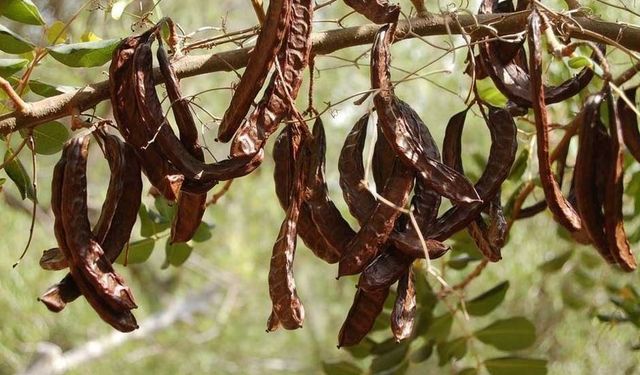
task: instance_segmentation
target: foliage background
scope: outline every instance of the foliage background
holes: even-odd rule
[[[336,349],[337,334],[353,298],[355,278],[335,280],[336,268],[314,259],[300,242],[296,258],[296,282],[308,316],[303,330],[264,333],[270,306],[266,281],[271,250],[283,214],[275,197],[272,179],[273,165],[268,151],[264,166],[250,176],[234,181],[230,191],[204,217],[214,226],[209,241],[194,244],[194,252],[182,267],[161,268],[165,260],[164,240],[158,240],[150,260],[142,264],[119,268],[134,290],[139,307],[135,314],[140,322],[209,286],[216,289],[201,311],[158,333],[123,343],[113,350],[68,372],[105,374],[118,373],[320,373],[323,362],[354,361],[346,350]],[[471,298],[508,279],[510,286],[504,302],[488,316],[454,321],[453,332],[482,327],[498,319],[522,315],[534,323],[538,338],[533,346],[518,354],[547,360],[550,374],[635,373],[640,363],[631,347],[638,344],[638,330],[628,324],[602,323],[597,314],[621,314],[610,298],[632,296],[623,286],[639,284],[638,272],[626,276],[603,264],[593,249],[566,242],[547,212],[531,219],[517,223],[503,252],[503,261],[490,265],[464,292]],[[83,300],[76,301],[59,314],[49,313],[35,298],[63,275],[39,269],[40,251],[55,246],[48,200],[52,167],[59,155],[38,156],[38,196],[41,203],[30,251],[17,268],[12,268],[26,240],[30,223],[30,202],[20,200],[18,190],[10,183],[3,185],[0,221],[3,237],[0,243],[0,375],[24,370],[43,342],[53,343],[65,351],[112,333]],[[470,79],[461,73],[466,53],[461,50],[420,71],[423,77],[400,84],[397,95],[411,104],[426,122],[436,139],[441,142],[447,118],[462,108]],[[318,108],[369,88],[368,55],[353,63],[368,47],[356,47],[318,58],[314,98]],[[202,26],[220,26],[224,17],[227,30],[238,30],[257,23],[247,0],[223,0],[215,2],[163,0],[153,8],[152,20],[168,14],[189,33]],[[81,12],[68,31],[69,40],[76,42],[89,30],[104,39],[128,35],[141,9],[150,10],[151,1],[132,1],[119,21],[96,7]],[[328,135],[328,176],[331,193],[341,210],[346,213],[337,182],[337,155],[350,126],[371,104],[353,106],[353,98],[332,108],[324,117]],[[32,78],[59,85],[78,86],[105,79],[107,66],[89,69],[69,69],[47,56]],[[393,47],[394,67],[413,72],[443,53],[422,41],[403,41]],[[480,172],[477,155],[485,155],[489,139],[476,115],[465,131],[465,162],[471,174]],[[99,209],[106,189],[106,166],[94,146],[89,191],[94,216]],[[183,80],[183,91],[187,96],[214,87],[228,87],[236,78],[232,73],[217,73]],[[35,1],[47,23],[69,20],[81,2]],[[335,20],[349,11],[339,2],[316,13],[315,30],[336,28]],[[221,90],[200,95],[197,102],[219,117],[228,103],[229,91]],[[452,285],[472,270],[477,261],[458,271],[444,265],[461,251],[434,262]],[[490,347],[476,342],[461,363],[474,366],[474,357],[485,359],[501,353]],[[36,42],[40,39],[41,28],[21,25],[3,18],[0,22]],[[436,354],[424,363],[410,365],[409,373],[439,372]],[[204,135],[219,156],[226,154],[226,146],[213,143],[215,126]],[[608,8],[606,18],[639,22],[623,12]],[[575,108],[555,109],[558,122],[568,123]],[[636,228],[633,190],[629,197],[629,230]],[[523,149],[527,147],[532,127],[521,123]],[[354,14],[343,21],[348,26],[366,22]],[[97,113],[107,118],[110,109],[107,102],[98,105]],[[543,263],[564,254],[567,262],[557,261],[541,270]],[[521,179],[530,178],[537,166],[529,163]],[[450,37],[429,37],[429,42],[444,45]],[[299,108],[306,108],[306,85],[300,93]],[[388,330],[374,333],[376,340],[390,337]],[[450,373],[464,366],[459,363],[441,370]],[[20,156],[25,166],[31,165],[28,152]],[[144,203],[150,208],[154,207],[153,197],[145,196]],[[207,125],[211,125],[205,113],[196,109]],[[466,250],[464,241],[458,241],[456,250]],[[633,165],[628,174],[630,178],[640,169]],[[369,359],[354,362],[366,369]],[[407,74],[395,69],[394,80]],[[233,48],[229,43],[213,51]],[[141,239],[138,226],[133,239]],[[472,2],[468,9],[475,10],[478,5]],[[446,311],[440,303],[436,313]],[[517,186],[512,180],[506,191]],[[406,10],[410,1],[400,1]],[[440,288],[431,277],[431,287]],[[604,9],[594,1],[594,9]],[[30,101],[39,98],[28,93]],[[455,295],[448,302],[458,303]]]

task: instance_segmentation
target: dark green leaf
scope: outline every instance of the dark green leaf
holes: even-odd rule
[[[175,214],[176,209],[175,205],[170,204],[168,200],[162,196],[159,196],[155,198],[154,204],[157,211],[162,218],[168,222],[172,221]]]
[[[365,358],[372,354],[371,352],[376,343],[372,340],[367,337],[365,337],[359,344],[343,348],[350,353],[354,358]]]
[[[15,184],[21,195],[22,199],[28,198],[35,201],[35,194],[30,177],[19,158],[16,157],[4,166],[5,171],[9,177]],[[11,158],[13,154],[12,150],[7,150],[4,159],[5,162]]]
[[[572,250],[568,250],[543,263],[538,267],[542,272],[552,273],[557,271],[561,269],[567,261],[571,258],[573,252]]]
[[[161,217],[161,216],[153,211],[148,211],[144,204],[142,204],[139,210],[139,214],[141,226],[140,233],[142,237],[150,237],[165,230],[169,228],[170,222]]]
[[[7,28],[0,23],[0,50],[10,54],[21,54],[33,50],[34,46],[33,44]]]
[[[591,248],[589,251],[585,251],[581,252],[580,257],[581,264],[590,269],[593,269],[603,264],[602,259],[602,258],[593,252]]]
[[[0,77],[6,78],[10,76],[24,68],[30,61],[26,59],[0,59]]]
[[[489,290],[474,298],[466,302],[466,309],[469,314],[475,316],[481,316],[489,313],[502,303],[509,287],[509,281],[504,281]]]
[[[432,355],[435,342],[431,340],[412,352],[409,358],[412,363],[420,363],[425,361]]]
[[[56,121],[52,121],[38,126],[34,129],[33,134],[35,145],[35,149],[36,153],[44,155],[50,155],[55,154],[62,150],[63,145],[69,139],[69,132],[66,126],[61,123]]]
[[[565,280],[561,286],[561,294],[563,301],[564,305],[572,309],[579,309],[583,308],[587,306],[587,302],[584,295],[582,290],[578,290],[573,284],[570,280]]]
[[[530,321],[523,317],[508,318],[510,319],[499,320],[480,330],[475,332],[474,336],[483,343],[491,345],[498,349],[507,351],[524,349],[530,346],[535,342],[536,336],[535,327]]]
[[[468,266],[469,263],[481,260],[482,258],[474,255],[463,254],[453,257],[448,260],[447,265],[451,268],[457,270],[461,270]]]
[[[147,238],[130,243],[127,249],[126,246],[116,260],[116,263],[123,264],[132,264],[143,263],[149,258],[153,251],[155,244],[155,240],[152,238]]]
[[[460,359],[466,355],[467,349],[467,339],[464,337],[459,337],[459,338],[446,342],[438,343],[437,348],[439,358],[438,365],[442,366],[448,363],[452,359]]]
[[[453,321],[453,318],[451,314],[447,312],[447,313],[433,319],[431,323],[426,332],[424,337],[428,339],[432,339],[438,342],[445,341],[449,334],[450,333]]]
[[[167,240],[165,249],[166,251],[166,262],[171,265],[176,266],[181,266],[189,257],[193,249],[191,246],[186,243],[181,243],[171,244]]]
[[[211,229],[215,226],[205,223],[203,220],[199,226],[194,235],[192,239],[195,242],[204,242],[212,238],[212,234]]]
[[[389,312],[385,311],[384,311],[380,313],[380,314],[376,319],[374,323],[374,325],[371,330],[373,332],[381,330],[385,330],[389,328],[390,324],[390,318],[391,316]]]
[[[58,61],[70,67],[92,67],[101,66],[111,60],[111,56],[113,51],[120,41],[119,39],[104,40],[71,44],[63,44],[50,47],[48,49],[51,56]]]
[[[506,357],[502,358],[496,358],[483,361],[486,368],[491,375],[511,375],[515,374],[520,375],[543,375],[547,374],[547,360],[512,357]]]
[[[364,372],[356,365],[352,363],[344,361],[339,362],[323,362],[322,365],[324,373],[328,375],[358,375]]]
[[[457,372],[456,375],[477,375],[478,373],[477,369],[475,368],[467,367],[469,368],[465,368]]]
[[[387,353],[397,348],[400,344],[396,341],[394,337],[391,337],[386,340],[376,344],[372,346],[371,350],[371,354],[376,355],[381,355],[385,353]]]
[[[528,163],[530,154],[529,148],[524,148],[520,153],[516,159],[512,167],[510,174],[508,178],[511,181],[519,181],[523,175],[527,168]]]
[[[0,14],[8,18],[21,23],[32,25],[43,25],[44,21],[36,5],[30,0],[4,0],[2,6],[0,6]]]
[[[70,86],[55,86],[50,84],[35,80],[29,80],[29,86],[31,91],[38,95],[45,97],[49,97],[66,93],[78,91],[78,88]]]
[[[396,345],[394,349],[374,358],[372,362],[370,367],[371,373],[380,373],[391,369],[395,369],[405,362],[405,358],[407,354],[409,347],[409,342],[405,341],[400,343]]]

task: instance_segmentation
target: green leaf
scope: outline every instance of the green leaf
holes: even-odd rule
[[[453,257],[447,261],[447,265],[452,269],[459,270],[463,269],[468,266],[468,264],[472,262],[481,260],[483,258],[473,255],[465,254],[461,254],[461,255]]]
[[[475,332],[474,336],[483,343],[493,346],[498,349],[507,351],[524,349],[530,346],[535,342],[536,336],[535,327],[530,321],[523,317],[508,318],[510,319],[499,320],[480,330]]]
[[[153,251],[155,244],[155,239],[150,238],[146,238],[141,240],[136,241],[129,244],[128,248],[125,247],[118,257],[115,262],[121,264],[132,264],[143,263],[149,258]]]
[[[115,20],[119,20],[121,17],[125,9],[132,1],[133,0],[119,0],[115,2],[114,2],[111,8],[111,17]]]
[[[389,328],[390,324],[390,318],[391,316],[389,312],[385,311],[383,311],[377,317],[371,330],[373,332],[381,330],[385,330]]]
[[[92,67],[101,66],[112,59],[112,53],[121,40],[118,39],[110,39],[97,41],[72,44],[65,44],[48,47],[49,52],[52,57],[58,61],[70,67]]]
[[[547,375],[547,360],[512,357],[504,357],[502,358],[495,358],[484,361],[484,366],[491,375],[511,375],[515,374],[522,375]]]
[[[24,68],[30,61],[26,59],[0,59],[0,76],[6,78],[10,76]]]
[[[565,306],[569,308],[577,310],[583,308],[587,306],[587,302],[584,294],[582,290],[578,290],[574,287],[573,282],[569,280],[565,280],[562,284],[560,289],[562,299]]]
[[[28,41],[4,26],[0,24],[0,50],[10,54],[21,54],[33,50],[34,45]]]
[[[56,121],[52,121],[38,126],[34,129],[33,134],[35,145],[35,149],[36,153],[44,155],[50,155],[55,154],[62,150],[63,145],[69,139],[69,132],[66,126],[61,123]]]
[[[573,250],[568,250],[541,264],[538,268],[542,271],[548,273],[558,272],[571,257],[573,253]]]
[[[466,355],[467,351],[467,339],[464,337],[460,337],[458,338],[447,342],[439,343],[437,347],[439,358],[438,365],[442,366],[449,362],[452,358],[456,359],[460,359]]]
[[[45,97],[49,97],[66,93],[78,91],[78,88],[70,86],[55,86],[50,84],[35,80],[30,80],[29,85],[30,89],[36,94]]]
[[[428,339],[432,339],[438,342],[446,340],[451,330],[453,319],[452,315],[450,313],[446,313],[442,315],[433,319],[431,323],[426,332],[424,337]]]
[[[354,358],[365,358],[372,354],[372,350],[376,343],[372,340],[367,337],[365,337],[359,344],[343,348],[350,353]]]
[[[32,25],[43,25],[44,21],[36,5],[30,0],[5,0],[3,5],[0,8],[0,14],[8,18],[21,23]]]
[[[435,342],[431,340],[412,352],[409,357],[410,361],[413,363],[420,363],[426,361],[432,355]]]
[[[181,266],[189,257],[193,249],[191,246],[186,243],[180,243],[170,244],[170,241],[167,241],[165,249],[166,253],[166,262],[171,265],[176,266]]]
[[[508,281],[504,281],[489,290],[474,298],[466,302],[466,309],[469,314],[475,316],[480,316],[488,314],[500,305],[503,301],[510,284]]]
[[[207,223],[203,221],[199,226],[194,235],[192,239],[195,242],[204,242],[212,238],[212,234],[211,230],[214,226]]]
[[[585,67],[592,68],[594,65],[593,61],[588,57],[586,56],[576,56],[569,58],[567,62],[568,66],[573,69],[580,69]]]
[[[156,213],[152,211],[148,211],[145,205],[141,204],[138,215],[139,214],[141,225],[140,233],[142,237],[150,237],[165,230],[169,228],[170,222],[166,220]]]
[[[352,363],[344,361],[339,362],[323,362],[322,367],[325,374],[330,375],[358,375],[364,372],[356,365]]]
[[[409,347],[409,341],[405,341],[397,344],[394,349],[374,358],[371,363],[370,369],[372,374],[386,372],[387,370],[396,369],[405,362],[405,358],[407,354]]]
[[[64,43],[67,39],[66,24],[58,20],[57,20],[47,28],[46,35],[47,40],[49,44],[54,45]]]
[[[504,107],[508,101],[506,97],[497,89],[490,78],[486,78],[477,81],[477,84],[479,96],[490,104],[499,107]]]
[[[530,152],[528,148],[524,148],[520,153],[516,159],[511,169],[510,174],[508,178],[510,181],[519,181],[523,175],[527,168],[527,165],[529,160]]]
[[[469,367],[467,368],[462,369],[455,374],[457,375],[477,375],[478,373],[478,369]]]
[[[157,196],[154,201],[154,205],[157,211],[162,218],[168,222],[172,221],[176,211],[177,207],[178,206],[170,204],[168,200],[162,196]]]
[[[35,201],[35,194],[30,177],[18,157],[16,157],[5,165],[5,171],[11,180],[13,181],[20,192],[22,199],[28,198]],[[6,151],[4,159],[5,162],[12,157],[13,153],[10,149]]]

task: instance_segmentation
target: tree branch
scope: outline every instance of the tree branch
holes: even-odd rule
[[[399,39],[434,35],[461,34],[463,30],[473,38],[489,35],[493,32],[503,35],[515,34],[524,31],[529,10],[515,13],[480,15],[473,16],[465,13],[451,14],[445,16],[435,15],[430,18],[415,18],[401,21],[398,26]],[[59,95],[30,103],[28,110],[23,112],[16,111],[0,116],[0,135],[6,135],[21,129],[28,128],[86,110],[109,98],[108,81],[103,81],[84,87],[76,92]],[[571,37],[601,42],[597,37],[597,34],[614,41],[632,51],[640,52],[640,28],[629,25],[595,20],[584,17],[575,17],[570,27],[566,28]],[[195,76],[218,71],[229,71],[242,68],[246,65],[251,47],[209,55],[185,56],[174,63],[177,75],[181,78]],[[369,24],[361,26],[320,32],[313,35],[313,53],[323,55],[329,54],[338,50],[355,46],[371,44],[380,25]],[[163,82],[157,69],[154,72],[157,83]]]

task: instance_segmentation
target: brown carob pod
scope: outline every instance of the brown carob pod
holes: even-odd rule
[[[159,47],[156,54],[162,76],[163,76],[167,92],[178,128],[181,142],[189,151],[191,155],[201,161],[205,161],[204,153],[198,142],[198,130],[189,108],[188,101],[182,97],[179,81],[175,73],[160,39],[158,39]],[[206,207],[207,193],[190,193],[182,189],[178,198],[176,213],[171,226],[171,243],[186,242],[192,238],[201,223]]]
[[[377,24],[396,22],[400,14],[401,9],[399,5],[392,4],[387,0],[344,0],[344,3],[371,21]]]
[[[618,98],[618,109],[620,118],[621,130],[621,134],[625,145],[630,153],[636,160],[640,162],[640,132],[638,128],[638,122],[636,113],[628,105],[622,98]],[[636,88],[628,89],[624,91],[625,95],[635,106],[637,86]]]
[[[410,136],[411,132],[403,111],[394,95],[390,79],[390,53],[389,48],[395,27],[387,25],[380,28],[373,43],[371,62],[371,74],[372,88],[380,90],[374,97],[374,102],[379,119],[378,123],[387,139],[403,162],[409,167],[417,171],[425,181],[429,184],[429,188],[454,202],[468,204],[481,201],[470,180],[438,161],[428,157],[416,138]]]
[[[223,117],[218,132],[218,139],[222,142],[228,142],[239,128],[253,101],[260,90],[268,73],[272,66],[290,24],[292,0],[271,0],[269,5],[264,23],[248,61],[247,66],[235,90],[228,108]]]
[[[552,172],[549,151],[549,131],[548,116],[545,99],[546,95],[542,80],[542,52],[541,47],[540,16],[535,8],[529,17],[528,32],[528,43],[530,52],[529,61],[529,68],[531,80],[531,88],[530,97],[533,104],[533,109],[535,117],[538,161],[540,178],[547,204],[557,222],[580,239],[585,237],[580,218],[575,209],[562,194],[561,190]]]
[[[134,85],[135,98],[141,114],[139,121],[152,137],[148,139],[157,144],[162,156],[168,160],[184,175],[185,179],[210,187],[216,181],[227,180],[246,175],[256,169],[262,162],[264,155],[264,151],[261,147],[257,153],[219,161],[214,163],[206,163],[193,156],[176,136],[166,118],[156,91],[152,67],[153,58],[151,48],[154,37],[152,36],[136,47],[133,57]],[[191,191],[198,193],[202,191]]]
[[[121,169],[112,171],[123,183],[126,188],[117,200],[116,209],[110,226],[101,245],[105,255],[112,264],[127,244],[136,221],[139,208],[141,203],[142,185],[140,168],[135,153],[131,147],[125,144],[113,135],[103,135],[102,138],[111,139],[110,143],[115,144],[122,149],[123,161]],[[48,303],[47,307],[55,305],[55,312],[61,311],[66,305],[79,297],[81,292],[70,273],[61,282],[53,286],[40,298],[44,303],[47,299],[56,303]],[[114,198],[108,194],[107,199]],[[65,268],[68,266],[65,259]]]
[[[417,307],[414,274],[410,266],[400,279],[397,288],[397,294],[391,316],[391,328],[396,341],[399,342],[410,337],[413,331],[415,323],[416,309]]]
[[[289,330],[301,328],[304,320],[304,308],[297,294],[293,272],[293,263],[295,255],[297,235],[297,223],[306,188],[306,173],[310,157],[310,150],[308,144],[308,131],[305,123],[293,123],[287,128],[290,148],[290,157],[295,163],[294,176],[291,186],[289,203],[285,219],[282,224],[276,241],[273,248],[268,278],[269,286],[269,292],[273,307],[272,312],[275,316],[268,319],[268,331],[277,328],[276,320],[284,328]]]
[[[484,70],[489,75],[496,86],[508,99],[522,107],[531,108],[537,99],[532,100],[532,92],[535,78],[530,76],[531,68],[528,73],[515,58],[506,62],[500,57],[503,46],[496,42],[479,43],[480,53],[480,61]],[[544,103],[549,104],[563,101],[577,94],[589,84],[594,76],[593,70],[589,68],[583,68],[578,74],[559,85],[549,87],[542,85],[541,89],[544,93]],[[491,14],[498,8],[498,0],[483,0],[479,9],[479,14]],[[596,59],[597,55],[594,51],[591,57]],[[532,34],[528,34],[530,41]],[[533,54],[531,47],[529,53]]]
[[[138,327],[134,316],[127,310],[122,311],[112,309],[95,290],[93,286],[85,278],[82,272],[72,263],[70,269],[73,279],[68,277],[63,280],[62,285],[66,285],[71,282],[75,283],[90,304],[103,320],[117,329],[123,332],[130,332]],[[59,247],[67,259],[71,260],[73,257],[67,243],[67,238],[64,227],[62,210],[64,194],[63,189],[67,160],[70,156],[69,149],[69,142],[63,149],[61,158],[55,166],[52,181],[52,195],[51,206],[55,217],[54,226],[54,231]],[[69,288],[63,287],[62,289],[58,288],[61,284],[58,284],[46,292],[39,298],[50,311],[57,312],[61,311],[65,305],[65,300],[70,299],[65,292],[68,290],[74,291],[74,287]]]
[[[589,237],[593,245],[606,260],[611,263],[615,262],[605,236],[604,215],[602,208],[603,189],[602,183],[598,183],[598,176],[609,176],[608,169],[599,170],[596,154],[603,151],[598,141],[599,139],[603,140],[605,145],[609,143],[608,136],[599,138],[597,132],[603,132],[604,126],[599,119],[599,108],[603,98],[603,94],[599,93],[588,97],[578,118],[581,125],[579,135],[579,144],[574,173],[576,205],[580,216],[582,226]]]
[[[277,65],[261,101],[257,105],[246,121],[242,125],[232,140],[230,155],[234,157],[255,153],[267,140],[270,135],[275,132],[281,121],[290,113],[302,82],[303,74],[308,65],[312,45],[311,41],[312,23],[315,0],[293,0],[292,5],[290,25],[277,57]]]
[[[276,194],[281,207],[286,211],[289,206],[289,193],[291,189],[295,167],[293,160],[290,159],[290,141],[287,133],[290,131],[286,127],[277,138],[273,147],[273,157],[275,162],[274,169],[274,177]],[[297,227],[297,234],[303,241],[308,248],[319,258],[331,264],[339,261],[341,249],[333,248],[321,234],[312,219],[310,207],[303,202],[300,208]]]
[[[606,178],[604,204],[604,226],[608,244],[612,255],[620,267],[623,271],[631,272],[637,268],[637,263],[631,250],[627,236],[624,229],[623,206],[624,174],[624,157],[622,147],[623,138],[622,135],[622,126],[620,116],[621,109],[619,104],[622,99],[618,99],[618,105],[615,103],[611,92],[608,92],[607,101],[609,112],[609,125],[611,150],[610,151],[609,174]]]
[[[67,145],[67,156],[63,181],[61,207],[62,223],[69,252],[72,257],[71,261],[92,286],[97,294],[109,305],[115,310],[120,311],[129,310],[136,307],[131,291],[124,283],[123,279],[115,273],[101,246],[93,238],[89,221],[87,215],[87,190],[86,169],[89,141],[89,136],[80,136],[70,140]]]
[[[154,29],[152,29],[139,36],[125,38],[114,51],[109,71],[109,87],[114,116],[120,132],[128,144],[132,145],[137,155],[145,174],[151,183],[167,200],[172,201],[176,200],[184,178],[161,154],[156,143],[149,141],[154,138],[140,124],[142,115],[140,109],[136,104],[136,94],[132,88],[134,84],[132,71],[133,65],[132,57],[137,46],[149,38]]]
[[[371,331],[376,319],[383,309],[387,297],[389,293],[389,288],[383,288],[372,291],[366,291],[362,289],[358,289],[355,295],[354,300],[348,313],[347,317],[340,330],[338,338],[338,347],[343,347],[356,345]]]

